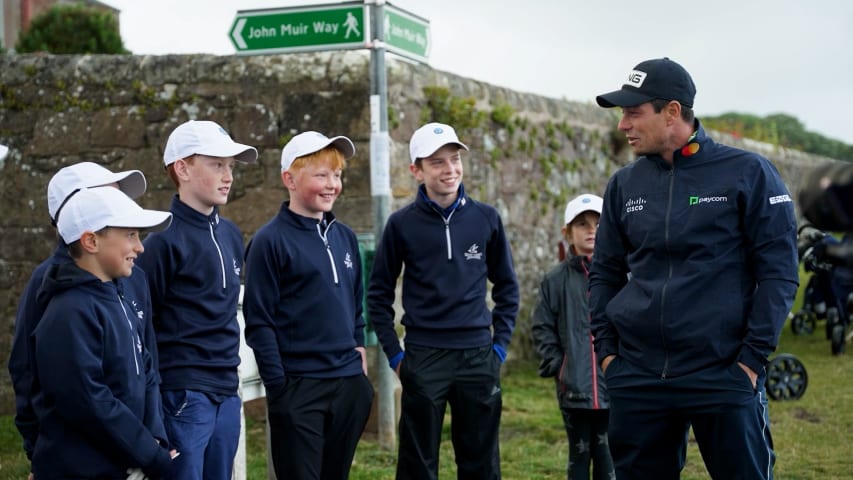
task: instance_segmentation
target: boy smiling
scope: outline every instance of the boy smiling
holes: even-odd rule
[[[74,262],[53,264],[44,277],[38,300],[48,305],[33,334],[35,373],[42,392],[33,402],[41,425],[32,460],[33,478],[125,478],[130,469],[140,469],[146,476],[159,477],[169,470],[176,452],[167,450],[166,440],[150,429],[148,419],[160,415],[156,372],[151,354],[141,339],[141,328],[132,314],[133,308],[123,297],[118,279],[131,276],[136,257],[144,250],[139,237],[139,229],[159,230],[168,226],[171,220],[170,213],[142,209],[123,193],[110,186],[82,190],[70,198],[57,222],[59,231]]]
[[[466,195],[462,182],[463,175],[462,152],[468,150],[448,124],[428,123],[415,131],[410,142],[410,171],[420,185],[415,201],[390,215],[377,249],[368,291],[368,312],[382,346],[402,385],[399,453],[397,467],[397,479],[434,479],[438,477],[437,467],[443,420],[448,402],[453,413],[452,436],[459,478],[500,478],[499,427],[502,405],[499,365],[505,360],[518,309],[519,292],[508,241],[498,212],[491,206],[475,201]],[[403,272],[402,301],[404,311],[402,322],[406,330],[404,351],[394,328],[396,283]],[[486,301],[487,281],[492,283],[493,310],[489,310]]]
[[[356,235],[351,229],[337,220],[331,210],[342,189],[341,175],[347,159],[354,155],[354,146],[347,137],[329,137],[309,130],[296,136],[282,149],[281,180],[290,193],[290,200],[283,203],[278,214],[259,230],[248,246],[246,255],[247,271],[244,304],[247,343],[253,348],[261,376],[266,387],[272,458],[278,478],[347,479],[357,444],[368,418],[374,392],[366,374],[362,306],[363,290],[361,266]]]

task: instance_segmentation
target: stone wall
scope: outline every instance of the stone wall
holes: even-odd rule
[[[369,172],[369,57],[364,51],[253,57],[207,56],[66,56],[34,55],[0,56],[0,142],[11,147],[10,155],[0,166],[0,200],[4,214],[0,221],[0,364],[5,373],[17,301],[34,267],[51,253],[57,239],[48,221],[45,191],[49,179],[60,167],[81,161],[95,161],[113,170],[141,169],[150,185],[140,202],[147,208],[167,209],[174,190],[162,167],[162,149],[172,128],[189,119],[209,119],[221,123],[237,141],[258,147],[261,154],[259,165],[238,167],[230,204],[222,212],[242,227],[246,241],[275,212],[286,195],[279,178],[279,150],[293,134],[306,130],[347,135],[356,143],[357,153],[344,174],[344,191],[334,211],[358,232],[374,231]],[[408,170],[407,139],[424,120],[438,119],[466,126],[458,131],[473,152],[465,156],[465,188],[474,197],[499,207],[508,231],[521,284],[523,304],[512,349],[514,355],[529,355],[529,319],[541,275],[554,263],[563,207],[569,198],[584,191],[602,192],[609,175],[632,158],[621,135],[615,132],[616,116],[589,103],[568,102],[509,90],[407,62],[388,59],[389,120],[391,141],[392,210],[412,200],[416,185]],[[795,193],[805,168],[823,160],[761,144],[746,145],[772,158]],[[0,413],[11,412],[14,404],[8,375],[0,375]],[[424,87],[437,87],[450,94],[440,106]]]

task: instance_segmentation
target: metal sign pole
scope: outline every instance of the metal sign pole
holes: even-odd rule
[[[375,241],[379,242],[386,222],[390,214],[390,139],[388,131],[387,104],[387,82],[385,58],[384,0],[364,0],[370,7],[370,15],[374,37],[371,48],[371,78],[370,115],[371,132],[370,141],[370,167],[371,191],[373,203]],[[378,445],[387,450],[395,449],[396,441],[394,389],[394,374],[388,365],[388,360],[381,346],[377,345],[376,367],[378,388],[377,396],[378,432]]]

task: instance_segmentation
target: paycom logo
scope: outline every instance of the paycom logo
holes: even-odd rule
[[[728,201],[728,198],[725,196],[708,196],[704,197],[698,196],[689,196],[689,206],[704,204],[705,203],[724,203]]]

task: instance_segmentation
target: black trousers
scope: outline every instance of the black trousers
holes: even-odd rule
[[[758,389],[753,389],[748,377],[737,364],[721,365],[688,375],[664,379],[656,376],[641,379],[642,385],[626,384],[625,377],[637,382],[638,371],[617,356],[611,363],[606,372],[610,402],[609,442],[618,480],[678,480],[684,463],[688,427],[692,425],[694,435],[710,477],[715,480],[766,480],[772,477],[773,452],[764,404],[759,397],[763,387],[764,375],[759,376]]]
[[[590,466],[592,466],[593,474],[592,478],[596,480],[608,480],[615,477],[614,464],[610,453],[607,434],[608,428],[609,410],[578,409],[560,408],[567,435],[569,447],[567,469],[567,480],[588,480],[590,476]]]
[[[478,348],[458,350],[436,349],[408,344],[400,370],[402,388],[399,451],[396,476],[397,480],[426,479],[433,480],[438,478],[439,447],[446,404],[450,404],[452,417],[451,436],[455,454],[458,479],[500,479],[499,428],[502,405],[500,381],[500,361],[490,345]]]
[[[270,426],[271,455],[277,480],[300,479],[344,480],[348,478],[355,450],[368,418],[373,397],[373,389],[366,375],[327,379],[288,377],[284,386],[266,399]]]

